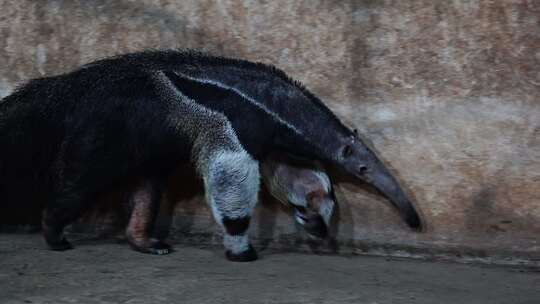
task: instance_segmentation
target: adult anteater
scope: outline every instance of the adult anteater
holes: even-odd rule
[[[153,221],[163,182],[177,163],[191,162],[204,182],[206,195],[216,220],[224,229],[224,242],[227,258],[236,261],[253,260],[257,258],[246,233],[259,188],[259,174],[258,161],[268,152],[276,150],[336,166],[379,189],[400,211],[407,223],[414,228],[420,228],[420,220],[414,208],[394,178],[371,150],[314,95],[274,67],[242,60],[214,57],[191,51],[150,51],[123,55],[94,62],[66,74],[33,80],[0,101],[0,204],[14,208],[39,205],[43,207],[42,228],[47,243],[54,251],[73,248],[63,235],[63,229],[94,203],[97,195],[112,188],[124,179],[134,176],[141,177],[141,182],[131,195],[133,214],[127,228],[127,236],[132,247],[143,252],[162,254],[168,252],[169,246],[161,241],[149,238],[148,233]]]

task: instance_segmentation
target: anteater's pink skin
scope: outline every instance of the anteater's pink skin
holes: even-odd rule
[[[168,254],[171,249],[169,245],[157,239],[151,238],[151,231],[154,225],[155,217],[154,215],[157,210],[152,210],[152,208],[156,208],[158,206],[151,204],[153,200],[161,201],[161,197],[156,197],[156,192],[152,184],[146,181],[142,180],[136,186],[130,196],[129,202],[132,211],[130,217],[129,222],[126,228],[126,235],[128,242],[133,249],[146,253],[159,254]]]

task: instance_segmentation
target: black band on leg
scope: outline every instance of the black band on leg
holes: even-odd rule
[[[249,226],[250,221],[250,217],[244,217],[232,219],[228,217],[223,217],[222,221],[225,228],[228,234],[233,235],[240,235],[246,232]]]

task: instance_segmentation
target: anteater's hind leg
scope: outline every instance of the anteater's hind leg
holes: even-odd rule
[[[75,221],[89,206],[90,198],[85,192],[74,189],[66,189],[58,194],[55,199],[48,204],[43,213],[42,220],[42,231],[47,244],[51,249],[61,251],[74,248],[66,239],[63,233],[65,227]]]
[[[130,219],[126,231],[127,240],[133,249],[145,253],[157,254],[159,255],[171,253],[171,247],[162,241],[150,237],[159,207],[161,199],[163,184],[157,180],[145,180],[138,184],[136,188],[130,196],[129,201],[131,212]]]
[[[218,152],[210,159],[207,173],[204,178],[207,199],[212,208],[213,214],[216,220],[224,229],[224,245],[226,249],[226,257],[232,261],[252,261],[257,259],[257,255],[250,243],[247,232],[249,225],[253,209],[257,201],[259,186],[259,174],[258,163],[254,160],[244,151],[240,152]]]

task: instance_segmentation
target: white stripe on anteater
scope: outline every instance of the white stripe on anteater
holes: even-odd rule
[[[264,105],[240,90],[234,87],[228,85],[222,82],[214,80],[202,78],[198,78],[174,71],[177,76],[188,79],[192,81],[213,85],[226,90],[230,90],[241,96],[244,100],[252,104],[271,116],[279,123],[285,126],[294,132],[298,135],[302,135],[303,133],[295,127],[280,117],[277,113],[273,112]]]

